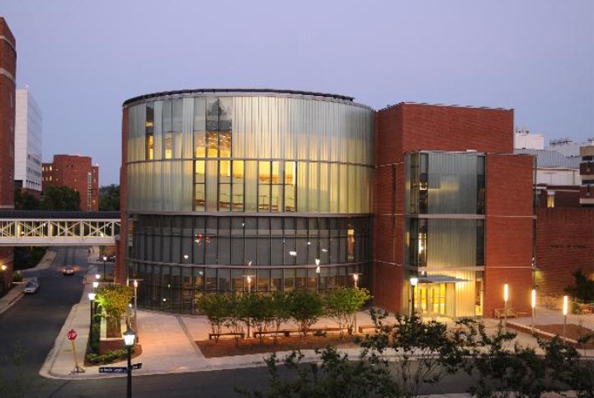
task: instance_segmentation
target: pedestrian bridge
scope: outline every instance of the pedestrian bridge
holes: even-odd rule
[[[116,237],[120,232],[120,212],[44,211],[3,210],[0,213],[0,246],[98,246],[115,245]]]

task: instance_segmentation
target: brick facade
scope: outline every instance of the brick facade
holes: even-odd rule
[[[16,66],[17,59],[16,46],[16,41],[4,18],[0,17],[0,149],[0,209],[14,209],[14,201],[15,133],[15,114]],[[13,260],[13,248],[0,247],[0,264],[8,266],[6,270],[0,272],[5,272],[4,282],[7,286],[12,282]]]
[[[93,166],[91,158],[86,156],[60,155],[54,155],[53,163],[43,163],[42,188],[44,190],[50,186],[66,186],[80,193],[80,209],[84,211],[97,211],[99,208],[99,166]]]
[[[579,269],[586,275],[594,280],[594,208],[590,207],[582,208],[559,208],[539,209],[537,216],[536,231],[536,262],[537,270],[535,274],[535,285],[541,295],[555,294],[562,295],[565,287],[574,283],[573,273]]]
[[[530,306],[533,215],[532,203],[533,169],[533,158],[529,156],[511,156],[513,149],[513,110],[443,106],[404,103],[378,111],[376,117],[376,134],[375,153],[376,165],[374,221],[374,258],[373,295],[375,304],[390,311],[401,311],[405,306],[403,302],[404,270],[404,215],[405,173],[403,162],[406,153],[413,151],[464,151],[471,150],[487,153],[486,171],[487,213],[485,217],[485,263],[484,316],[492,316],[493,308],[501,307],[503,283],[510,283],[514,307],[521,311]]]

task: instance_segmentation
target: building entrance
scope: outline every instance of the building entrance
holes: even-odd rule
[[[420,310],[423,316],[447,316],[446,283],[430,283],[428,284],[419,284],[419,294],[417,306]]]

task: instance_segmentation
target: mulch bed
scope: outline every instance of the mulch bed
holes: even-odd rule
[[[238,344],[234,338],[220,338],[218,342],[211,340],[204,340],[196,341],[196,343],[205,357],[209,358],[233,356],[287,351],[323,348],[329,345],[339,348],[353,348],[359,346],[354,342],[355,336],[344,336],[342,340],[338,335],[324,336],[326,337],[309,336],[304,340],[297,336],[285,337],[277,337],[276,343],[272,337],[266,337],[262,341],[258,338],[240,339]]]

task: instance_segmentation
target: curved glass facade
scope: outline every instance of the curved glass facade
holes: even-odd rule
[[[126,215],[133,225],[127,239],[127,263],[131,277],[144,279],[139,290],[139,305],[176,312],[193,312],[195,300],[204,292],[289,290],[298,288],[323,289],[352,283],[348,274],[363,273],[371,260],[370,250],[373,176],[373,111],[345,97],[311,93],[215,90],[155,94],[127,101],[124,105],[125,119],[127,192]],[[316,274],[316,262],[320,263],[320,272]]]

